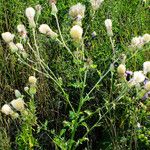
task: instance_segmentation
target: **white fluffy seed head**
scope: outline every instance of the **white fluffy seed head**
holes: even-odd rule
[[[18,98],[18,99],[13,100],[12,99],[11,104],[13,107],[14,108],[18,111],[21,111],[25,109],[25,104],[24,106],[25,103],[23,99],[22,98]]]
[[[100,9],[99,8],[100,6],[104,0],[90,0],[91,5],[93,9],[94,10]]]
[[[144,34],[143,37],[143,39],[145,43],[149,43],[150,41],[150,34]]]
[[[26,7],[25,13],[26,17],[30,20],[34,20],[35,12],[35,11],[32,7],[28,7],[27,9]]]
[[[13,114],[13,110],[11,108],[8,104],[6,104],[2,106],[1,111],[3,113],[7,115],[9,115]]]
[[[76,25],[72,27],[70,31],[70,33],[71,37],[75,40],[79,40],[82,39],[83,30],[82,27],[78,26],[80,25]]]
[[[3,39],[6,43],[9,43],[13,41],[15,35],[10,33],[11,32],[4,32],[6,33],[2,33],[1,35]]]
[[[144,81],[145,79],[145,77],[143,73],[141,72],[143,71],[135,71],[133,77],[133,81],[136,83],[140,83]]]
[[[35,76],[30,76],[28,80],[29,80],[29,83],[34,85],[35,83],[36,85],[37,80]]]
[[[74,19],[78,18],[76,17],[80,15],[83,19],[84,17],[85,9],[85,5],[83,5],[80,3],[77,4],[71,7],[69,11],[69,15]]]
[[[143,63],[143,70],[144,74],[148,74],[146,73],[150,72],[150,61],[147,61]]]

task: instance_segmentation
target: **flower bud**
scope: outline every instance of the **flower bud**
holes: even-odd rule
[[[32,76],[30,76],[29,79],[29,83],[34,85],[34,83],[35,85],[37,81],[36,77]]]
[[[58,11],[57,7],[56,7],[55,3],[50,4],[52,5],[52,7],[51,14],[55,16],[56,16],[56,15]]]
[[[16,35],[9,33],[11,32],[6,32],[1,34],[4,41],[7,43],[13,42],[14,36]]]
[[[12,99],[11,104],[13,107],[14,108],[18,111],[21,111],[25,109],[25,104],[24,106],[25,103],[23,99],[22,98],[18,98],[18,99],[13,100]]]
[[[12,42],[10,42],[9,45],[9,47],[12,53],[14,53],[18,51],[18,47]]]
[[[76,41],[81,40],[82,39],[83,29],[78,25],[76,25],[72,27],[70,31],[70,34],[72,38]]]
[[[53,32],[50,27],[46,24],[42,24],[41,26],[40,24],[39,31],[39,32],[48,36],[49,36],[54,39],[58,37],[57,33]]]
[[[21,43],[17,43],[16,45],[17,47],[20,51],[24,51],[24,48],[22,44]]]
[[[30,87],[24,87],[24,91],[28,92],[29,88]]]
[[[29,23],[29,25],[31,28],[35,28],[36,25],[35,24],[34,20],[35,14],[35,10],[31,7],[30,7],[25,10],[25,14],[28,19]]]
[[[26,17],[30,20],[34,20],[35,15],[35,11],[32,7],[28,7],[25,11],[25,13]]]
[[[150,81],[149,81],[145,84],[144,88],[148,91],[150,91]]]
[[[107,32],[108,36],[112,37],[113,36],[112,27],[112,23],[111,19],[106,19],[105,21],[105,25]]]
[[[15,90],[15,96],[18,98],[22,96],[19,90]]]
[[[2,113],[7,114],[5,115],[10,115],[14,112],[13,111],[9,105],[8,104],[4,104],[6,105],[3,105],[1,109]]]
[[[120,64],[117,69],[118,74],[122,76],[125,74],[126,70],[126,69],[125,65],[121,64]]]
[[[35,10],[37,11],[37,15],[40,15],[41,14],[42,6],[38,4],[38,5],[35,6]]]

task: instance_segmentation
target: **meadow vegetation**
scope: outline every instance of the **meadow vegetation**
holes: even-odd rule
[[[150,150],[150,50],[150,4],[149,0],[66,0],[45,0],[34,0],[22,1],[14,0],[10,1],[0,0],[0,95],[0,150],[68,150],[73,150],[77,149],[86,150]]]

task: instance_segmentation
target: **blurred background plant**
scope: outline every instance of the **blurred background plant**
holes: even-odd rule
[[[87,58],[86,62],[93,62],[98,66],[88,72],[85,93],[88,93],[89,91],[98,80],[101,75],[108,70],[113,60],[112,46],[107,35],[104,22],[106,18],[111,18],[113,23],[113,31],[114,35],[113,39],[115,43],[116,58],[121,59],[122,53],[126,54],[127,58],[126,63],[126,67],[135,71],[141,69],[142,63],[149,59],[149,45],[145,45],[142,49],[135,53],[135,51],[130,51],[128,47],[130,44],[132,38],[150,32],[149,19],[149,4],[139,0],[132,1],[122,0],[112,1],[114,0],[107,0],[103,2],[100,8],[96,12],[93,19],[93,10],[88,0],[78,1],[74,0],[70,1],[60,1],[56,3],[59,11],[58,18],[63,37],[69,45],[70,49],[74,51],[76,49],[76,45],[72,44],[70,36],[68,36],[72,25],[72,20],[69,16],[69,10],[71,6],[80,2],[86,6],[85,16],[82,21],[85,49],[85,53]],[[143,144],[138,143],[139,147],[137,145],[136,135],[141,139],[147,135],[148,127],[140,130],[141,134],[135,134],[136,123],[134,115],[139,116],[140,121],[141,109],[137,110],[136,100],[132,101],[131,95],[127,96],[126,84],[121,83],[120,87],[117,82],[118,79],[115,72],[116,68],[120,62],[119,61],[115,63],[115,69],[111,68],[111,72],[96,88],[91,95],[92,100],[83,105],[82,110],[92,110],[92,112],[83,112],[88,115],[92,113],[94,116],[88,118],[88,123],[91,128],[93,124],[103,116],[106,116],[95,126],[101,126],[96,128],[88,134],[88,141],[84,141],[80,148],[95,149],[119,149],[126,148],[130,149],[135,148],[148,148],[146,142]],[[56,138],[62,127],[66,128],[68,124],[61,124],[65,120],[74,119],[74,114],[70,110],[70,106],[64,100],[66,95],[62,96],[62,92],[58,86],[48,78],[44,77],[43,75],[37,74],[38,78],[37,93],[37,113],[38,121],[43,122],[43,123],[48,120],[46,127],[37,134],[36,137],[41,147],[41,149],[54,148],[53,142],[48,131],[55,128]],[[72,56],[56,41],[52,40],[36,32],[39,47],[46,64],[47,64],[58,78],[59,84],[62,85],[68,95],[73,106],[77,109],[79,97],[79,90],[82,85],[78,82],[79,72],[79,67],[75,68],[72,60]],[[36,6],[36,4],[41,4],[42,8],[42,15],[38,19],[38,27],[43,23],[45,23],[52,27],[53,31],[59,33],[54,20],[56,17],[51,15],[51,9],[49,1],[37,1],[31,0],[27,2],[18,1],[8,2],[1,0],[0,3],[2,7],[0,7],[1,18],[0,19],[1,33],[8,31],[17,34],[17,25],[22,23],[27,27],[28,23],[25,18],[24,11],[27,6]],[[22,87],[26,82],[28,76],[36,73],[31,68],[18,64],[18,60],[14,55],[10,55],[10,51],[5,43],[1,40],[0,54],[1,82],[0,86],[1,90],[0,101],[1,106],[6,102],[13,98],[11,93],[16,89],[23,91]],[[11,143],[11,147],[15,148],[15,124],[8,118],[3,117],[1,120],[2,128],[5,128],[6,132],[1,134],[5,137],[0,143]],[[86,124],[82,124],[85,126],[78,129],[75,139],[79,139],[88,128]],[[27,44],[24,48],[29,55],[31,55]],[[64,131],[63,129],[59,136],[64,136]],[[105,109],[100,112],[99,108],[103,108],[103,105]],[[32,32],[28,27],[26,32]],[[56,144],[57,141],[60,137],[54,139]],[[147,116],[147,112],[144,112],[143,116]],[[117,97],[117,96],[124,94],[126,96]],[[34,38],[31,33],[29,38]],[[131,139],[132,134],[134,138],[133,142]],[[121,102],[116,101],[118,97]],[[30,44],[35,44],[32,40]],[[12,127],[13,123],[13,128],[9,128],[10,125]],[[70,137],[67,133],[66,137]],[[89,29],[86,31],[86,26]],[[81,74],[83,68],[81,68]],[[76,62],[76,64],[81,62]],[[5,147],[1,149],[6,149]]]

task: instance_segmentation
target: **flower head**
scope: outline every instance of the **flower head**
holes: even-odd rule
[[[143,39],[145,43],[149,43],[150,41],[150,34],[144,34],[143,37]]]
[[[113,36],[112,27],[112,23],[111,19],[106,19],[105,21],[105,25],[107,32],[108,36]]]
[[[30,76],[28,80],[29,80],[29,83],[34,85],[35,83],[36,85],[37,80],[35,76]]]
[[[19,24],[17,27],[17,29],[22,38],[27,38],[27,32],[25,26],[23,24]]]
[[[24,100],[22,98],[18,98],[18,99],[13,100],[12,99],[11,104],[13,107],[14,108],[18,111],[21,111],[25,109],[24,103],[25,104]]]
[[[32,7],[28,7],[25,11],[25,13],[26,17],[30,20],[34,20],[35,12],[35,11]]]
[[[143,73],[141,72],[143,71],[135,71],[133,75],[133,81],[136,83],[140,83],[144,81],[145,79],[145,77]]]
[[[77,4],[71,7],[69,11],[69,15],[74,19],[75,19],[79,16],[82,18],[84,18],[85,8],[85,6],[80,3]]]
[[[90,2],[92,6],[93,10],[97,10],[100,6],[104,0],[90,0]]]
[[[15,35],[10,33],[11,32],[6,32],[1,34],[3,39],[6,43],[9,43],[13,41]]]
[[[150,72],[150,61],[147,61],[143,63],[143,70],[144,74],[148,74],[146,73]]]
[[[29,23],[29,25],[31,28],[35,28],[36,25],[35,24],[34,20],[35,14],[35,10],[31,7],[30,7],[25,10],[25,14],[28,19]]]
[[[144,45],[144,40],[142,36],[138,36],[140,37],[134,37],[131,41],[131,47],[137,48],[135,47],[140,48]]]
[[[7,114],[5,115],[9,115],[13,114],[13,110],[11,108],[8,104],[4,104],[6,105],[3,105],[1,109],[2,113]]]
[[[22,44],[21,43],[17,43],[16,45],[17,47],[20,51],[24,51],[24,48]]]
[[[118,74],[122,76],[123,75],[125,74],[126,70],[126,69],[125,65],[121,64],[120,64],[117,69]]]
[[[40,24],[39,31],[40,33],[50,36],[52,38],[57,38],[58,34],[57,36],[57,33],[53,32],[50,27],[46,24],[42,24],[41,26]]]
[[[80,25],[76,25],[72,27],[70,31],[70,33],[71,37],[75,40],[79,40],[82,39],[83,30],[82,27],[78,26]]]
[[[147,91],[150,91],[150,81],[147,81],[144,87]]]

